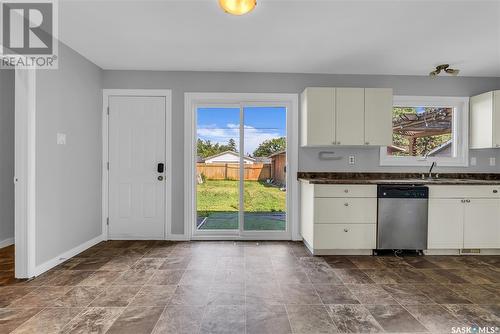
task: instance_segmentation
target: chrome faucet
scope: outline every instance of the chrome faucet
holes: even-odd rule
[[[428,177],[430,179],[432,179],[432,172],[433,168],[438,164],[434,161],[434,163],[433,161],[429,170]]]

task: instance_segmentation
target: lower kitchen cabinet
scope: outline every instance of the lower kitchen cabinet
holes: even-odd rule
[[[356,254],[369,254],[376,246],[377,197],[377,185],[317,185],[302,181],[301,186],[301,233],[306,244],[313,253],[319,255],[347,251]]]
[[[489,186],[474,186],[430,186],[428,233],[428,249],[455,249],[472,248],[477,249],[500,248],[500,206],[499,187]]]
[[[464,223],[464,233],[463,248],[500,248],[500,200],[496,199],[468,199],[465,204]]]
[[[464,216],[464,205],[460,199],[454,199],[438,198],[429,200],[428,229],[428,249],[458,249],[463,248]]]

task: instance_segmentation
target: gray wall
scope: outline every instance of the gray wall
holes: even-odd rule
[[[469,96],[491,90],[500,88],[500,78],[441,77],[433,79],[423,76],[380,76],[346,75],[290,74],[256,73],[185,72],[137,71],[104,71],[103,87],[109,89],[127,88],[132,89],[172,89],[173,97],[172,133],[173,147],[173,203],[172,207],[177,209],[172,212],[172,233],[183,233],[183,185],[184,167],[183,162],[184,96],[184,92],[234,92],[257,93],[299,93],[308,86],[365,87],[392,87],[396,95]],[[388,171],[407,170],[418,171],[423,170],[418,168],[408,168],[380,167],[378,158],[379,150],[375,148],[344,148],[334,150],[341,155],[355,154],[358,163],[351,167],[346,160],[324,162],[318,159],[318,149],[299,149],[299,171],[306,171]],[[499,171],[499,167],[488,167],[488,157],[495,156],[500,165],[499,150],[472,151],[471,156],[476,156],[479,162],[475,168],[449,168],[445,170],[490,171]]]
[[[60,42],[59,51],[59,70],[41,70],[37,72],[36,113],[37,158],[36,165],[36,264],[39,265],[101,234],[101,170],[102,152],[101,129],[102,102],[102,70]],[[58,132],[65,133],[67,137],[67,145],[56,145],[56,136]]]
[[[14,135],[15,119],[14,115],[15,95],[15,81],[14,70],[8,70],[2,69],[0,72],[0,242],[14,237],[14,185],[13,181],[14,175]]]

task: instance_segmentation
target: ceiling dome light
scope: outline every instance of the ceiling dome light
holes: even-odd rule
[[[258,1],[254,0],[219,0],[219,4],[225,12],[226,12],[233,15],[243,15],[247,13],[248,13],[254,9]]]

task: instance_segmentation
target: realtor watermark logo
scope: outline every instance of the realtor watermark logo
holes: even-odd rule
[[[452,327],[451,333],[454,334],[489,334],[500,333],[500,328],[496,326],[484,326],[482,327],[475,325],[471,326],[461,327]]]
[[[57,69],[58,65],[58,43],[57,0],[32,0],[28,2],[9,0],[0,0],[1,35],[0,56],[0,68],[41,69]]]

